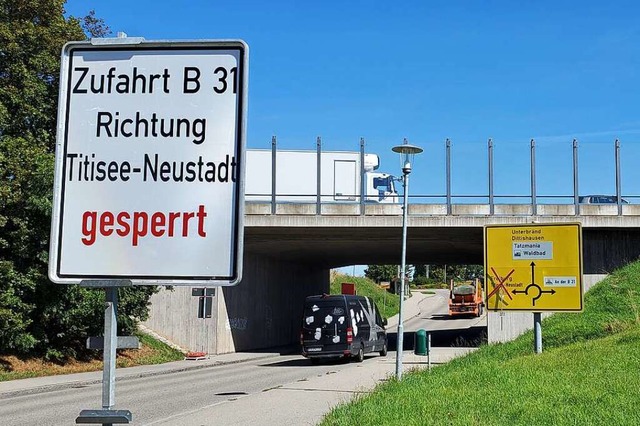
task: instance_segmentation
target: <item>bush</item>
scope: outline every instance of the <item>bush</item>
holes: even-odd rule
[[[423,276],[414,277],[414,278],[411,284],[412,287],[419,288],[440,289],[449,288],[447,284],[440,281],[440,280],[433,278],[427,278]]]

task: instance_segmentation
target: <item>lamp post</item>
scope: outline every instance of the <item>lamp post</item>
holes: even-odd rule
[[[424,152],[422,148],[409,144],[405,137],[403,144],[393,147],[392,151],[400,154],[403,175],[402,179],[403,187],[403,211],[402,234],[402,257],[401,264],[399,313],[398,317],[397,336],[396,367],[396,379],[401,381],[402,375],[403,336],[403,310],[405,291],[406,269],[406,250],[407,228],[408,201],[409,179],[409,175],[411,172],[411,163],[415,155]]]

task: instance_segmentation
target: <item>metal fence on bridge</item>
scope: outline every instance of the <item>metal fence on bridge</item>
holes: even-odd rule
[[[614,142],[615,182],[615,194],[580,195],[579,184],[578,140],[572,139],[572,162],[573,190],[571,194],[563,195],[542,194],[538,192],[536,175],[536,140],[530,139],[529,161],[530,188],[527,194],[508,195],[495,193],[494,176],[494,142],[490,138],[487,143],[487,167],[488,177],[487,194],[453,194],[451,187],[451,159],[452,143],[448,138],[445,142],[445,192],[438,194],[410,193],[408,197],[411,204],[408,214],[441,215],[474,214],[485,215],[577,215],[640,215],[640,205],[635,202],[640,199],[640,195],[622,194],[621,187],[620,142],[617,138]],[[379,214],[384,209],[373,207],[378,203],[371,200],[372,196],[365,194],[365,140],[360,138],[359,160],[359,192],[351,194],[341,193],[341,197],[350,201],[337,201],[334,194],[321,192],[323,154],[328,152],[322,150],[322,141],[319,136],[316,141],[315,160],[316,166],[315,191],[297,194],[277,192],[278,153],[277,140],[274,135],[271,145],[271,186],[268,192],[246,192],[246,203],[261,208],[248,209],[247,214],[291,214],[296,211],[300,214],[338,214],[345,211],[349,214]],[[401,209],[402,197],[397,195],[389,204],[396,205]],[[292,204],[308,207],[304,209],[280,208],[277,206],[291,206]]]

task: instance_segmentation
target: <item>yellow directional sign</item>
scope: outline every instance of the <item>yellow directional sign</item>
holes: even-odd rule
[[[554,311],[583,311],[582,256],[582,238],[581,225],[577,223],[563,224],[491,225],[484,226],[484,261],[486,309],[494,311],[529,311],[533,312]]]

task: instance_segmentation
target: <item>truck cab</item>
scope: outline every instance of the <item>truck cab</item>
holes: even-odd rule
[[[395,188],[393,176],[385,173],[375,172],[366,172],[367,182],[366,188],[367,192],[366,202],[387,203],[397,203],[399,199]]]

